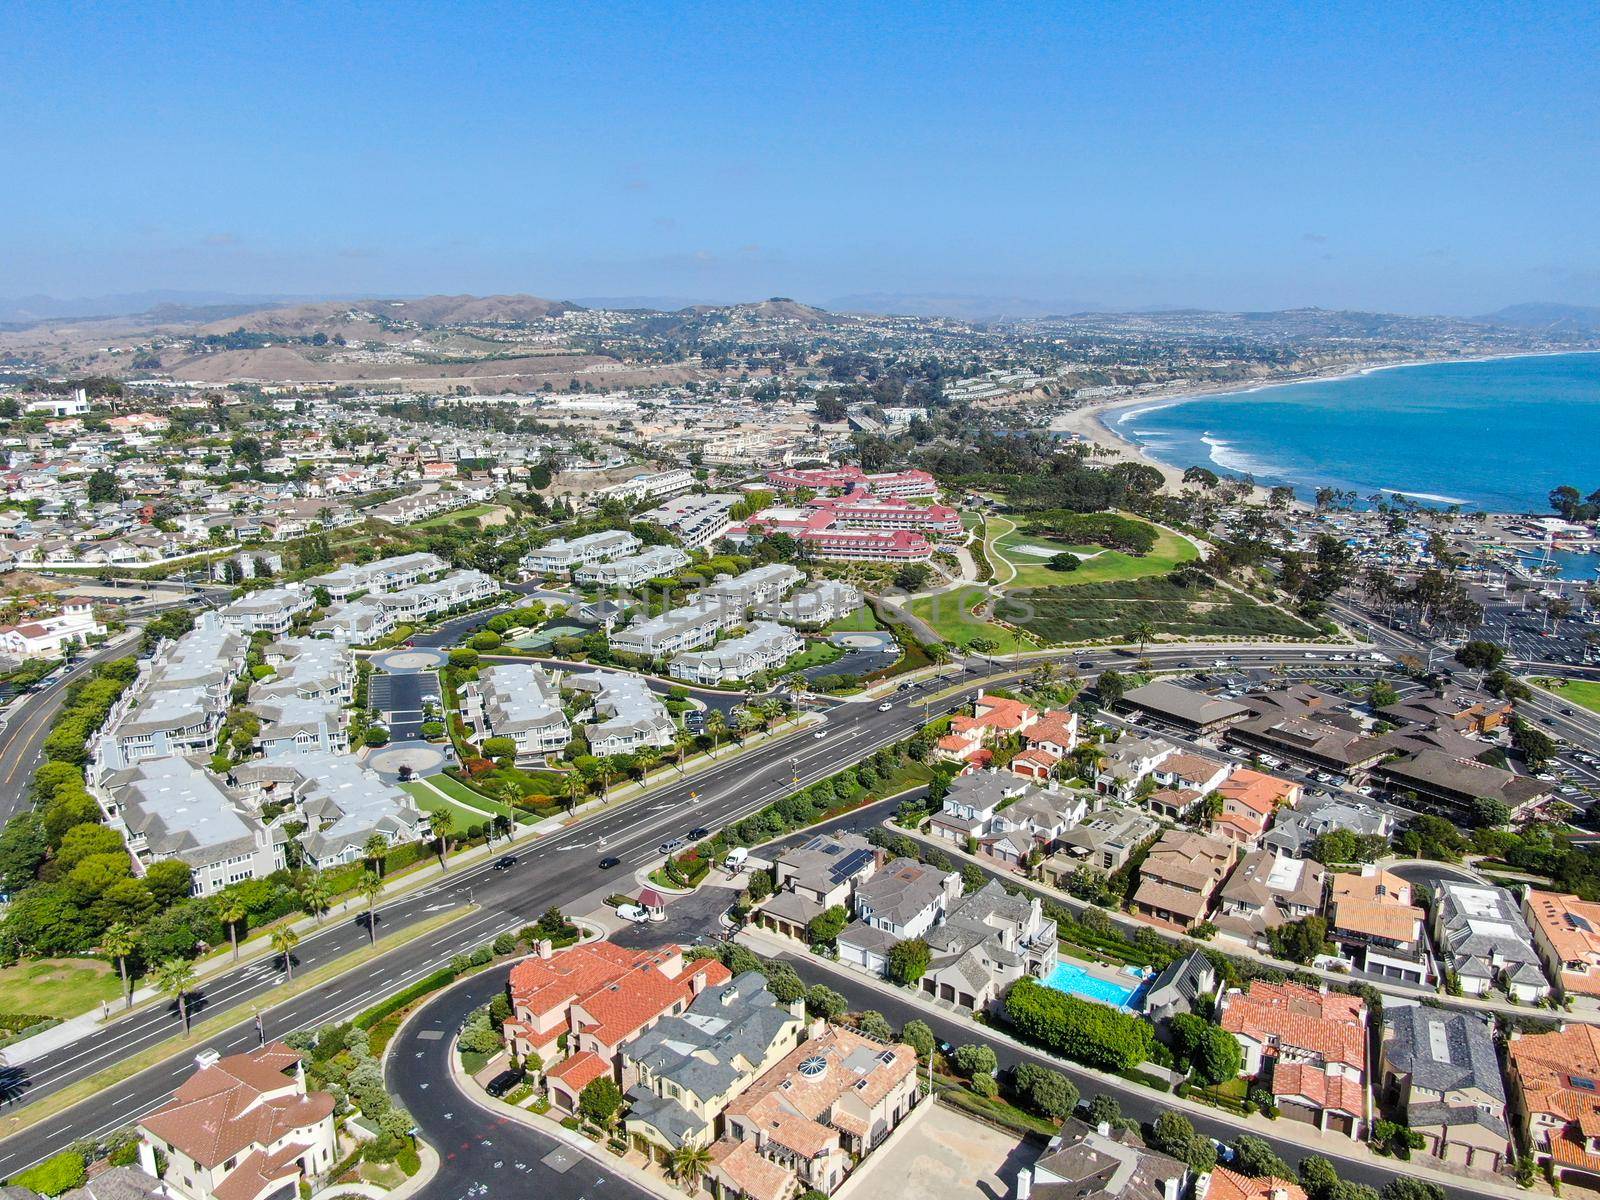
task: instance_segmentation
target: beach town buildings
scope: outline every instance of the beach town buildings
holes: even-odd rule
[[[1424,932],[1426,913],[1414,903],[1410,882],[1391,872],[1368,864],[1357,873],[1338,872],[1330,876],[1328,911],[1328,936],[1356,969],[1413,984],[1426,984],[1435,976]]]
[[[797,847],[781,851],[774,862],[774,894],[754,912],[753,919],[760,927],[805,942],[809,922],[833,906],[850,907],[855,888],[879,869],[886,857],[857,833],[816,834]]]
[[[1553,982],[1561,996],[1600,997],[1600,903],[1585,901],[1576,896],[1550,892],[1530,887],[1523,893],[1522,910],[1549,980]]]
[[[704,685],[746,680],[762,672],[773,672],[804,648],[802,640],[790,627],[770,621],[754,621],[743,634],[723,641],[705,650],[680,653],[669,663],[669,674],[673,678]]]
[[[690,563],[687,553],[675,546],[657,545],[648,547],[639,553],[605,562],[592,563],[578,568],[573,572],[573,577],[579,585],[607,588],[629,588],[638,586],[652,579],[670,576]]]
[[[678,729],[662,702],[640,676],[614,671],[596,671],[570,677],[567,682],[572,689],[593,693],[592,720],[584,729],[591,753],[600,756],[630,753],[644,747],[665,747],[673,744]]]
[[[535,664],[512,663],[481,667],[477,680],[467,684],[462,691],[464,717],[482,740],[493,737],[509,737],[515,744],[518,763],[529,763],[560,752],[571,741],[572,731],[562,707],[557,681]]]
[[[1515,898],[1504,888],[1441,880],[1435,887],[1431,929],[1441,963],[1465,995],[1484,996],[1499,986],[1519,1001],[1536,1004],[1552,991],[1529,929]]]
[[[637,536],[625,530],[605,530],[570,539],[558,538],[525,554],[521,561],[523,569],[534,574],[572,573],[579,568],[635,554],[644,545]]]
[[[1572,1024],[1547,1033],[1513,1033],[1506,1045],[1507,1074],[1512,1098],[1511,1111],[1521,1123],[1522,1141],[1537,1162],[1548,1166],[1558,1178],[1570,1178],[1576,1183],[1590,1187],[1600,1175],[1600,1080],[1600,1028],[1586,1024]]]
[[[308,1091],[300,1052],[274,1041],[252,1051],[220,1057],[202,1055],[200,1068],[176,1088],[171,1100],[137,1120],[140,1165],[151,1178],[160,1177],[166,1190],[179,1200],[266,1200],[287,1194],[331,1173],[339,1158],[333,1117],[335,1101],[330,1093]],[[157,1153],[165,1159],[165,1173],[158,1172]]]
[[[1361,998],[1292,982],[1272,983],[1256,979],[1245,991],[1231,990],[1224,995],[1220,1025],[1238,1040],[1244,1053],[1243,1073],[1271,1091],[1281,1116],[1359,1140],[1366,1136],[1371,1119],[1368,1092],[1367,1009]]]
[[[1132,901],[1134,912],[1142,919],[1164,928],[1185,931],[1204,920],[1219,888],[1233,867],[1237,849],[1232,842],[1185,830],[1167,830],[1152,846],[1140,868],[1139,884]]]
[[[60,657],[71,646],[86,646],[91,640],[106,637],[107,629],[97,618],[89,601],[68,599],[57,614],[0,626],[0,654],[16,659]]]
[[[1491,1020],[1479,1015],[1396,1001],[1384,1004],[1377,1083],[1380,1102],[1402,1123],[1423,1137],[1423,1152],[1444,1161],[1475,1170],[1502,1172],[1514,1162],[1515,1149],[1506,1119],[1506,1095]]]
[[[1325,868],[1314,860],[1278,855],[1260,848],[1246,854],[1219,892],[1217,913],[1211,918],[1220,935],[1236,939],[1258,950],[1270,950],[1269,932],[1281,926],[1322,912],[1326,875]]]
[[[897,941],[920,937],[947,915],[963,891],[959,873],[943,870],[906,858],[896,858],[884,864],[869,877],[856,884],[853,900],[856,919],[841,932],[836,940],[840,961],[881,975],[890,949]]]
[[[1041,1200],[1186,1200],[1194,1177],[1185,1162],[1146,1148],[1136,1133],[1104,1123],[1094,1127],[1070,1116],[1031,1167],[1019,1173],[1016,1195]],[[1280,1200],[1304,1200],[1304,1193],[1299,1196],[1287,1195]]]

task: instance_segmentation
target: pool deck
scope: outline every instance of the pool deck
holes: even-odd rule
[[[1067,957],[1061,959],[1058,965],[1079,971],[1084,975],[1104,983],[1111,984],[1128,992],[1126,1001],[1108,1006],[1129,1012],[1138,1012],[1142,1005],[1143,993],[1149,978],[1138,979],[1121,969]],[[1065,993],[1100,1003],[1108,1003],[1100,997],[1074,991],[1069,988],[1057,988]]]

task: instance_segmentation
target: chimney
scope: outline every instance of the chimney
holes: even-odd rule
[[[1100,1121],[1096,1127],[1096,1132],[1103,1137],[1109,1137],[1111,1132],[1111,1127],[1109,1121]]]
[[[1033,1180],[1031,1168],[1023,1168],[1017,1175],[1015,1186],[1015,1192],[1016,1200],[1029,1200]]]
[[[538,944],[538,955],[541,960],[550,961],[553,956],[553,942],[549,939],[541,939]]]

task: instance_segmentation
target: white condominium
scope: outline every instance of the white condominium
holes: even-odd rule
[[[675,724],[663,705],[641,677],[624,672],[598,672],[572,677],[569,681],[572,688],[596,694],[593,709],[597,719],[586,730],[591,752],[598,756],[628,753],[647,746],[664,747],[672,744],[676,734]]]
[[[670,663],[670,674],[674,678],[708,684],[749,678],[759,672],[775,670],[803,648],[802,640],[791,628],[769,621],[757,621],[742,635],[725,641],[707,650],[680,654]]]
[[[421,580],[448,571],[450,563],[432,553],[420,552],[375,560],[364,564],[346,564],[326,574],[308,579],[306,583],[309,588],[324,587],[334,600],[342,600],[357,592],[388,592],[411,586]]]
[[[557,685],[538,665],[517,663],[481,668],[478,680],[464,688],[465,709],[470,715],[482,738],[507,737],[516,743],[516,759],[524,761],[559,752],[571,741],[572,731],[562,708]]]
[[[520,563],[527,571],[539,573],[569,572],[577,568],[631,554],[638,550],[643,544],[639,538],[630,532],[617,530],[606,530],[572,539],[557,539],[524,555]]]
[[[651,579],[670,575],[689,564],[689,557],[679,548],[666,545],[656,545],[648,548],[641,553],[606,563],[593,564],[579,568],[573,573],[577,583],[621,588],[634,587]]]

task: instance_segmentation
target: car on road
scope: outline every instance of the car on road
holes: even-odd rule
[[[892,702],[885,700],[877,706],[878,711],[883,712],[890,711],[893,707]]]
[[[1555,720],[1550,717],[1541,718],[1541,724],[1548,726],[1555,726]]]
[[[658,852],[665,855],[671,855],[683,847],[686,843],[686,839],[682,837],[676,837],[663,842],[658,848]]]
[[[497,860],[493,866],[493,870],[498,871],[505,871],[515,866],[518,861],[517,856],[513,855],[504,855]]]
[[[686,837],[692,841],[697,841],[706,838],[710,832],[709,828],[696,826],[687,832]]]
[[[598,865],[601,870],[610,870],[620,865],[621,859],[615,856],[605,856],[600,859]]]
[[[812,736],[814,740],[821,740],[827,736],[827,731],[824,729],[818,729]]]
[[[485,1087],[487,1094],[496,1099],[504,1096],[523,1081],[524,1076],[522,1071],[518,1069],[508,1069],[496,1075]]]
[[[1562,716],[1566,716],[1568,717],[1575,716],[1575,710],[1570,707],[1563,707],[1560,711]]]
[[[1093,669],[1096,665],[1093,660],[1079,660],[1076,664],[1077,669],[1084,670]]]
[[[619,905],[616,911],[619,918],[635,923],[644,923],[650,919],[647,911],[640,906],[632,904]]]

